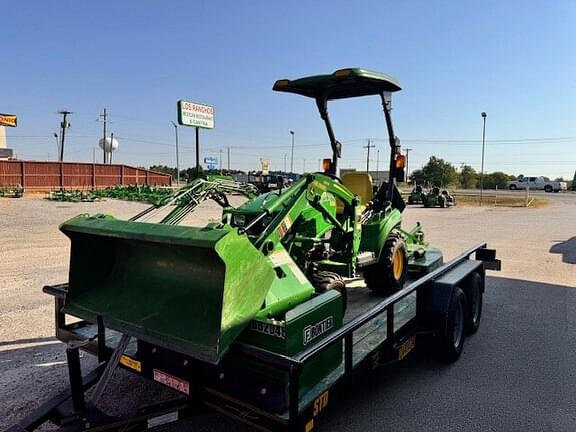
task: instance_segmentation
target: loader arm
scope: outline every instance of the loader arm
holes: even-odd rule
[[[328,176],[321,174],[309,174],[303,177],[276,200],[267,205],[263,205],[263,213],[260,217],[276,214],[272,220],[253,243],[257,248],[263,250],[272,250],[274,245],[282,241],[288,234],[294,223],[307,206],[312,206],[321,213],[327,223],[343,233],[353,233],[353,239],[352,256],[357,253],[360,242],[360,227],[359,198],[339,182]],[[331,194],[344,203],[345,211],[345,219],[341,221],[334,217],[322,203],[321,198],[326,193]]]

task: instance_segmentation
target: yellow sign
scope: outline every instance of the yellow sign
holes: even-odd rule
[[[142,370],[141,362],[133,359],[125,355],[122,355],[120,359],[120,363],[127,367],[132,369],[138,372],[141,372]]]
[[[1,114],[0,112],[0,126],[17,127],[17,116],[12,114]]]

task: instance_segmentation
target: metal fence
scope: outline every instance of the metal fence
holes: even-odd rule
[[[82,190],[103,188],[119,184],[130,185],[158,185],[171,186],[171,175],[123,165],[109,165],[93,163],[60,162],[20,161],[0,161],[0,187],[12,187],[20,185],[28,192],[41,191],[48,191],[56,189],[78,189]]]

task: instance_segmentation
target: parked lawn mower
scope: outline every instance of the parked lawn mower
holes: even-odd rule
[[[18,186],[6,187],[4,187],[0,188],[0,197],[16,198],[20,198],[23,196],[24,190],[19,184]]]
[[[421,185],[416,185],[412,190],[409,195],[407,200],[408,204],[422,204],[423,202],[423,194],[424,196],[423,190]]]
[[[414,348],[417,331],[437,336],[438,349],[450,362],[460,357],[466,332],[473,333],[479,327],[484,279],[482,258],[496,265],[495,252],[480,243],[445,265],[440,251],[429,246],[419,224],[407,232],[401,226],[404,203],[395,183],[404,179],[404,161],[391,119],[391,93],[400,90],[397,80],[387,75],[362,69],[343,69],[331,74],[275,82],[273,90],[307,96],[315,101],[328,133],[333,157],[324,160],[324,172],[306,174],[289,187],[253,197],[236,209],[222,200],[222,178],[210,187],[208,178],[171,199],[175,206],[160,223],[142,222],[157,209],[153,206],[127,222],[107,215],[80,215],[62,224],[60,230],[72,240],[69,284],[45,287],[45,291],[56,297],[56,318],[58,338],[75,344],[67,349],[73,413],[78,430],[114,430],[178,420],[179,414],[200,403],[264,430],[288,429],[312,432],[315,419],[327,406],[329,389],[348,380],[357,366],[402,359]],[[326,107],[329,100],[378,95],[383,108],[390,146],[390,181],[382,183],[374,194],[371,176],[354,172],[340,178],[336,174],[342,145],[336,140]],[[170,404],[158,404],[135,417],[120,419],[96,414],[95,406],[117,365],[177,390],[184,396]],[[199,197],[215,197],[223,203],[222,220],[201,228],[176,225],[187,211],[195,206]],[[94,352],[107,365],[91,379],[81,379],[78,349]],[[25,427],[41,424],[41,419],[64,417],[53,403]],[[84,388],[99,382],[88,405],[84,399]],[[66,325],[65,314],[81,319]],[[405,288],[407,277],[413,282]]]
[[[450,207],[456,205],[455,197],[446,190],[441,190],[437,187],[432,187],[430,191],[422,195],[422,201],[425,207],[436,207],[445,208]]]

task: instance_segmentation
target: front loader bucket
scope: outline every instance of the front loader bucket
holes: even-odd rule
[[[247,238],[230,229],[200,228],[122,221],[109,217],[80,215],[62,224],[60,228],[71,240],[71,252],[69,288],[64,307],[65,312],[93,322],[101,315],[105,326],[210,363],[216,363],[261,307],[274,277],[274,271],[268,262]]]

